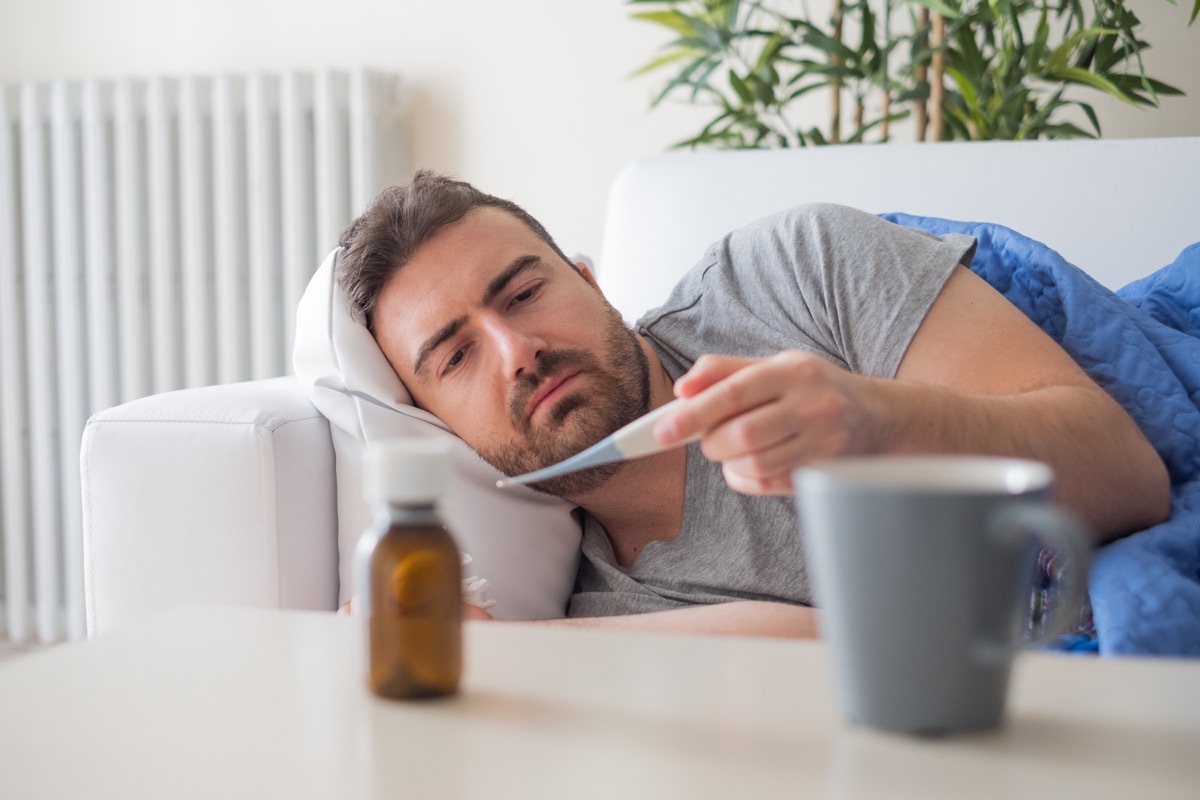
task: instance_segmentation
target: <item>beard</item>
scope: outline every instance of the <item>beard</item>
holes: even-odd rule
[[[623,321],[616,310],[609,306],[606,330],[607,345],[604,365],[594,354],[582,349],[551,350],[539,357],[536,370],[521,376],[513,386],[508,407],[510,421],[520,437],[517,443],[476,449],[480,456],[508,476],[534,471],[558,462],[599,441],[647,412],[650,400],[649,364],[636,335]],[[625,465],[616,462],[531,484],[531,489],[562,497],[576,496],[593,490],[608,482]],[[525,413],[530,399],[545,381],[568,370],[578,370],[581,376],[588,376],[594,385],[587,390],[571,390],[546,410],[541,423],[535,424]]]

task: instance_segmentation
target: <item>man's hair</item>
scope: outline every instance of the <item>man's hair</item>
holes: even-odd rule
[[[391,187],[380,193],[365,211],[344,230],[338,243],[343,247],[335,266],[335,277],[355,310],[361,314],[368,330],[374,332],[374,314],[380,293],[394,274],[411,260],[417,250],[445,226],[458,221],[474,208],[495,208],[512,215],[552,248],[566,263],[570,262],[540,223],[515,203],[482,192],[467,183],[426,169],[416,173],[408,185]]]

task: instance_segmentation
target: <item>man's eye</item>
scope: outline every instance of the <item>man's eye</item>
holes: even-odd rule
[[[465,350],[461,349],[455,351],[446,364],[445,371],[450,371],[459,365],[465,357]]]
[[[519,304],[530,301],[537,293],[539,286],[535,285],[528,288],[522,291],[513,297],[513,304]]]

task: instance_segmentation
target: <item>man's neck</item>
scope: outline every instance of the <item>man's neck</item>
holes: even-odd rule
[[[629,567],[647,543],[656,540],[672,539],[679,535],[682,524],[684,494],[686,482],[686,448],[676,448],[656,455],[625,462],[622,469],[601,486],[581,496],[570,498],[603,526],[608,535],[619,564]],[[639,336],[639,342],[645,352],[650,365],[651,411],[673,400],[673,383],[657,354],[644,338]]]

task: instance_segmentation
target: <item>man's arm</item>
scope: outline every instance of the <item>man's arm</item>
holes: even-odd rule
[[[946,284],[909,345],[893,380],[857,376],[816,357],[794,352],[760,360],[705,356],[676,384],[676,395],[695,399],[660,422],[655,434],[662,443],[682,440],[694,432],[707,431],[701,443],[706,456],[722,463],[730,487],[746,493],[791,494],[790,470],[807,463],[841,455],[880,453],[953,453],[1016,456],[1042,460],[1055,468],[1057,499],[1084,517],[1104,541],[1165,520],[1169,506],[1169,483],[1164,464],[1129,416],[1055,343],[988,284],[965,268],[958,268]]]
[[[693,633],[788,638],[815,638],[819,636],[817,611],[812,608],[782,603],[762,601],[735,601],[721,604],[691,606],[684,608],[640,614],[603,617],[571,618],[539,621],[519,624],[533,624],[542,626],[587,628],[662,633]]]
[[[569,618],[510,623],[569,628],[587,628],[641,632],[714,634],[784,638],[818,638],[817,611],[812,608],[782,603],[759,601],[736,601],[717,605],[697,606],[643,614],[603,617]],[[464,602],[463,620],[495,621],[487,610]],[[338,611],[339,616],[353,614],[352,602],[347,602]]]

